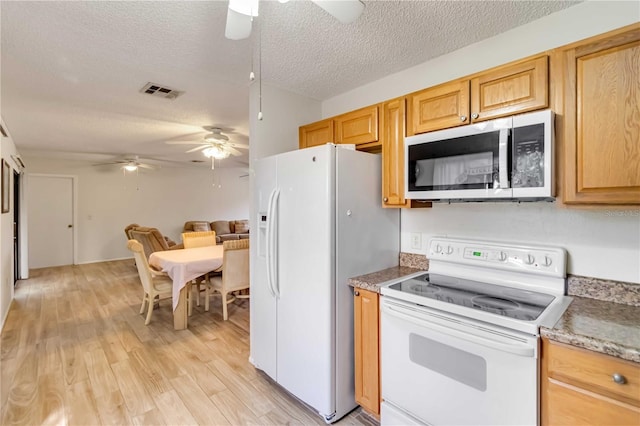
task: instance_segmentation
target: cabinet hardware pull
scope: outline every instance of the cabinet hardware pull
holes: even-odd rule
[[[471,119],[476,119],[480,116],[479,115],[478,113],[473,113],[471,117],[473,118]]]
[[[618,384],[625,384],[626,382],[626,378],[622,375],[618,373],[614,373],[612,377],[613,381]]]
[[[357,296],[361,295],[358,293],[360,292],[356,290],[355,292],[354,290],[354,295]]]
[[[460,115],[460,120],[461,122],[465,122],[467,120],[467,116],[463,115],[461,117]]]
[[[386,197],[384,197],[383,200],[383,202],[386,202],[384,203],[388,202],[388,198]]]

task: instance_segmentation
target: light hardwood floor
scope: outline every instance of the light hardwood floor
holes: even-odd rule
[[[204,312],[203,306],[195,307],[187,330],[174,331],[170,301],[166,299],[154,312],[151,324],[144,326],[144,316],[139,314],[142,292],[138,276],[132,259],[84,265],[40,269],[31,271],[31,278],[18,283],[13,303],[0,339],[0,397],[2,425],[68,424],[73,425],[123,424],[156,425],[325,424],[319,416],[285,392],[249,363],[249,301],[243,300],[230,305],[229,321],[222,321],[220,297],[212,297],[211,312]],[[376,425],[374,421],[358,409],[340,421],[340,425]]]

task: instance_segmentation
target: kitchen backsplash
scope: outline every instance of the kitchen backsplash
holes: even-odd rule
[[[595,299],[636,306],[640,306],[640,285],[638,284],[624,282],[572,275],[569,275],[567,279],[568,295]]]
[[[428,270],[429,262],[426,256],[422,254],[417,254],[411,253],[401,252],[399,262],[400,262],[400,266],[404,266],[424,270]]]

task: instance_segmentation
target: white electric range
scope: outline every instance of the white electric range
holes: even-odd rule
[[[572,300],[565,296],[566,251],[562,248],[448,238],[433,238],[429,247],[429,272],[403,281],[388,284],[381,289],[381,347],[382,403],[381,424],[484,425],[535,425],[539,423],[538,383],[539,363],[539,326],[552,327]]]

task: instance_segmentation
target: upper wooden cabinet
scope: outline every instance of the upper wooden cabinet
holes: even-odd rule
[[[541,425],[640,425],[640,368],[639,364],[598,353],[553,342],[543,337],[542,341],[541,404]]]
[[[409,136],[440,129],[469,124],[469,80],[463,80],[444,84],[413,93],[407,96],[408,109],[407,114],[407,135]]]
[[[547,55],[511,65],[501,67],[480,74],[470,80],[471,88],[471,121],[475,122],[545,108],[549,105],[548,94],[548,58]]]
[[[634,25],[629,29],[590,39],[565,49],[561,57],[563,73],[560,77],[564,83],[564,185],[563,196],[565,203],[609,204],[640,204],[640,25]]]
[[[325,144],[329,142],[334,142],[334,123],[332,119],[326,119],[317,122],[302,126],[299,129],[299,149]]]
[[[374,105],[334,117],[335,129],[335,142],[338,143],[359,145],[373,143],[378,141],[378,125],[379,105]]]
[[[375,105],[329,118],[317,122],[299,127],[299,148],[305,148],[325,144],[328,142],[343,144],[354,144],[358,146],[358,149],[374,149],[380,147],[378,122],[380,105]]]
[[[474,75],[469,78],[443,84],[408,95],[407,112],[407,136],[448,128],[548,107],[548,56],[544,55],[499,67]]]
[[[405,97],[385,102],[382,107],[381,122],[382,156],[382,183],[383,207],[404,207],[408,204],[404,197],[404,146],[405,124]]]

